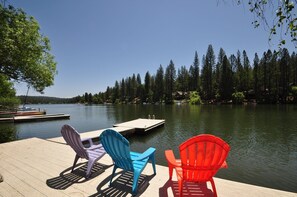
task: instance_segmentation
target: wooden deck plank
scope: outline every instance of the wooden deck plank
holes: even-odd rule
[[[23,179],[21,179],[22,182],[30,187],[35,189],[42,194],[46,196],[50,195],[51,196],[59,195],[62,193],[56,190],[49,190],[46,188],[44,180],[40,179],[40,173],[38,173],[38,177],[34,176],[32,167],[30,171],[26,170],[29,168],[28,167],[27,165],[23,165],[17,162],[17,161],[7,157],[7,159],[5,159],[5,162],[1,162],[1,167],[3,172],[5,168],[6,173],[2,175],[6,177],[13,175],[13,177],[23,177]],[[10,184],[10,185],[14,184],[14,178]],[[19,166],[23,166],[20,169]],[[10,180],[6,180],[7,182]]]
[[[20,193],[14,188],[5,182],[1,182],[3,183],[0,183],[0,196],[3,197],[15,197],[24,196]]]
[[[28,178],[26,177],[22,177],[21,174],[20,174],[15,174],[13,170],[4,171],[2,166],[0,167],[1,171],[1,172],[4,177],[4,182],[12,186],[15,191],[16,192],[11,192],[15,194],[19,193],[25,196],[44,196],[44,194],[43,194],[36,189],[36,188],[31,186],[31,185],[24,181],[23,182],[24,178]],[[0,183],[0,187],[2,184],[3,183]],[[19,171],[15,172],[17,173]]]

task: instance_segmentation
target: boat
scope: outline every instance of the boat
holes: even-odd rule
[[[38,110],[34,108],[25,106],[27,102],[28,93],[30,88],[29,84],[28,87],[24,103],[22,107],[19,107],[17,111],[14,115],[15,116],[24,116],[41,115],[45,115],[46,113],[46,111],[44,110],[40,110],[40,107]]]
[[[24,103],[23,107],[19,107],[18,110],[19,111],[35,111],[36,109],[35,108],[27,107],[26,107]]]

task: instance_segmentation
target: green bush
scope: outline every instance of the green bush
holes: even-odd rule
[[[233,103],[239,104],[243,103],[243,101],[245,97],[243,92],[236,92],[232,94],[232,99]]]
[[[190,103],[194,105],[202,104],[201,98],[200,97],[197,91],[194,91],[190,93]]]

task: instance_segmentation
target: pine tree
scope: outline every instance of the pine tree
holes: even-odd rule
[[[191,91],[200,91],[200,85],[199,68],[199,60],[197,50],[195,53],[194,59],[193,66],[190,66],[189,71],[189,85],[188,89]]]
[[[112,102],[114,103],[118,98],[119,100],[120,91],[120,87],[118,81],[117,82],[116,80],[115,85],[113,89],[113,97]]]
[[[126,94],[126,101],[129,102],[130,102],[132,98],[131,97],[131,77],[127,77],[125,80],[125,84]]]
[[[203,57],[203,67],[201,76],[202,88],[203,94],[203,98],[207,100],[210,100],[214,98],[213,85],[213,68],[215,64],[215,57],[212,45],[209,45],[208,47],[206,56]]]
[[[105,99],[104,97],[105,102],[111,102],[110,98],[111,100],[111,89],[108,85],[105,93]]]
[[[188,71],[185,66],[182,66],[179,70],[178,68],[177,84],[177,90],[184,92],[187,92],[188,90],[189,79],[189,75]],[[197,85],[197,82],[196,83]]]
[[[89,93],[88,96],[88,103],[91,104],[93,103],[93,97],[91,93]]]
[[[135,74],[133,74],[131,80],[131,97],[132,101],[136,96],[137,88],[137,82]]]
[[[170,60],[170,62],[166,69],[165,74],[165,102],[169,104],[172,103],[173,103],[173,97],[172,95],[174,91],[175,87],[176,72],[174,64],[172,60]]]
[[[270,101],[271,93],[272,86],[271,88],[272,84],[272,74],[274,65],[272,65],[272,54],[271,50],[268,50],[266,54],[266,61],[267,65],[266,67],[266,71],[265,76],[266,74],[266,80],[265,85],[266,83],[266,89],[267,95],[269,98]]]
[[[88,95],[87,91],[86,93],[85,91],[84,97],[85,103],[88,103],[89,102],[88,97],[89,99]]]
[[[235,78],[236,74],[235,76],[236,70],[236,57],[233,53],[229,58],[229,61],[232,73],[232,78],[231,80],[233,81],[233,85],[232,89],[234,93],[236,89],[235,86]]]
[[[154,98],[154,102],[162,102],[164,95],[164,71],[162,65],[160,65],[157,71],[155,81],[155,85]]]
[[[289,75],[289,68],[290,68],[289,64],[290,60],[290,56],[288,50],[285,48],[281,50],[280,55],[280,82],[281,90],[281,95],[283,102],[285,102],[288,95],[289,89],[289,80],[290,82]]]
[[[221,81],[219,85],[219,91],[221,100],[226,101],[231,100],[233,91],[233,85],[232,74],[232,70],[231,65],[226,56],[226,54],[223,58],[221,70]]]
[[[259,98],[260,90],[259,75],[259,58],[256,52],[255,54],[254,61],[254,65],[253,74],[254,82],[253,87],[254,85],[254,90],[256,98]]]
[[[137,87],[136,96],[137,97],[142,101],[144,96],[143,86],[141,80],[140,74],[137,74],[137,80],[136,78],[137,83]]]
[[[290,71],[291,75],[292,83],[294,86],[297,86],[297,55],[294,51],[291,56],[291,60],[290,62],[291,68],[290,66],[291,73]]]
[[[252,80],[252,76],[250,63],[249,59],[245,50],[243,50],[243,78],[242,80],[243,90],[247,92],[250,90],[251,90],[252,86],[251,87]]]
[[[270,69],[269,86],[270,90],[271,98],[270,97],[271,102],[276,103],[278,99],[279,91],[279,77],[280,73],[279,68],[277,61],[277,54],[278,54],[275,50],[272,54],[272,56],[270,62]]]
[[[218,60],[216,65],[216,69],[213,71],[214,75],[214,92],[216,96],[220,96],[220,84],[222,81],[221,77],[222,73],[222,68],[225,55],[226,57],[225,51],[221,48],[220,48],[218,56]]]
[[[150,102],[150,98],[151,86],[151,76],[149,72],[146,72],[145,77],[145,82],[144,86],[145,92],[145,102]]]
[[[120,85],[120,97],[122,102],[125,102],[125,96],[126,98],[125,91],[126,93],[125,85],[125,81],[123,77]]]
[[[236,74],[235,84],[237,84],[236,87],[236,91],[241,92],[245,91],[244,76],[245,76],[244,71],[241,60],[241,54],[239,50],[238,49],[236,60],[236,72],[235,76]]]

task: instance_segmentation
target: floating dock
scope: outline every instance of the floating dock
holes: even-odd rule
[[[164,125],[166,120],[162,119],[137,119],[131,121],[125,122],[118,124],[113,125],[113,127],[109,128],[92,131],[80,133],[81,138],[91,138],[95,141],[99,140],[99,136],[104,130],[109,129],[115,130],[125,136],[130,135],[137,133],[137,134],[140,133],[147,132],[153,129]],[[65,143],[63,137],[58,137],[49,139],[47,139],[53,142],[61,143]],[[135,122],[135,125],[131,124]]]
[[[165,120],[161,119],[142,119],[140,118],[138,119],[126,122],[113,125],[115,127],[121,127],[134,130],[134,132],[141,132],[143,133],[153,129],[164,125],[165,124]]]
[[[45,115],[40,115],[22,116],[17,116],[6,118],[0,118],[0,122],[12,122],[16,123],[25,122],[42,121],[52,120],[65,119],[69,119],[70,117],[70,115],[68,114],[47,114]]]

